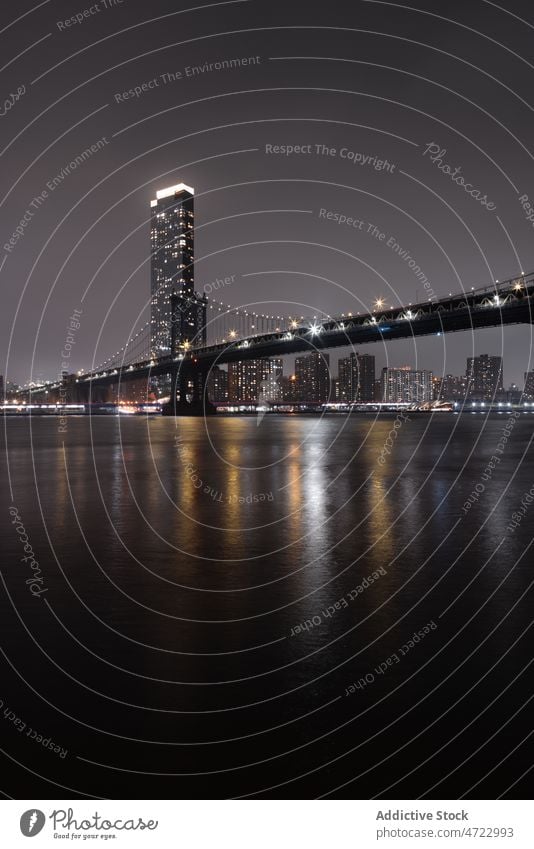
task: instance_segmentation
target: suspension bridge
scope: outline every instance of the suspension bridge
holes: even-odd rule
[[[267,315],[209,300],[207,310],[207,344],[197,347],[194,341],[177,346],[169,340],[169,354],[153,357],[150,350],[150,325],[149,321],[127,340],[126,344],[96,368],[78,374],[75,378],[79,400],[90,401],[92,392],[98,387],[109,386],[132,380],[147,380],[166,375],[172,378],[171,400],[165,412],[177,415],[203,414],[212,411],[206,392],[206,383],[210,370],[215,366],[237,361],[250,360],[380,342],[515,324],[533,323],[534,291],[534,272],[486,286],[414,304],[388,308],[380,298],[369,313],[349,313],[334,317],[325,314],[312,317]],[[32,390],[33,395],[39,392],[40,387]]]

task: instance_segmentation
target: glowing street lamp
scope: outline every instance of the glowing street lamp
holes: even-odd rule
[[[381,309],[384,305],[385,302],[383,298],[379,297],[380,298],[377,298],[374,304],[375,309]]]

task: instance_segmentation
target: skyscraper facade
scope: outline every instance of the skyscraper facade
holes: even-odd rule
[[[265,358],[265,359],[231,362],[228,366],[228,401],[233,402],[256,404],[271,403],[282,401],[282,387],[279,381],[283,372],[282,358]]]
[[[527,400],[534,400],[534,371],[524,372],[525,385],[524,386],[524,394]]]
[[[447,374],[440,378],[434,379],[434,399],[445,401],[462,401],[466,398],[468,383],[467,379],[464,375],[458,376]]]
[[[467,358],[467,364],[466,375],[469,385],[469,396],[475,399],[485,401],[490,401],[498,393],[503,393],[503,366],[502,357],[483,354],[478,356]]]
[[[347,357],[339,359],[338,366],[338,388],[336,400],[344,402],[362,402],[366,403],[374,401],[375,387],[375,356],[353,352]]]
[[[382,368],[381,390],[382,402],[396,402],[421,403],[433,401],[433,373],[429,370],[414,370],[408,366],[396,368]]]
[[[209,399],[214,402],[223,403],[228,401],[228,372],[224,369],[215,365],[210,371],[208,378],[207,390]]]
[[[331,379],[329,367],[329,354],[314,352],[307,355],[295,358],[296,393],[298,402],[325,403],[330,400],[331,384]]]
[[[151,200],[151,348],[152,356],[159,357],[170,353],[172,335],[176,347],[197,347],[205,343],[206,311],[206,299],[196,295],[194,288],[194,189],[182,183],[157,191],[155,199]]]
[[[282,358],[274,357],[262,360],[260,392],[258,398],[259,403],[278,403],[283,400],[281,379],[283,376],[283,362]]]

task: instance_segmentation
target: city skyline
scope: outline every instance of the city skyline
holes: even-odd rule
[[[309,353],[295,359],[295,368],[284,374],[284,366],[291,358],[283,357],[271,357],[230,363],[226,366],[214,366],[210,369],[207,385],[208,397],[215,403],[261,404],[306,403],[364,403],[408,401],[412,402],[476,400],[490,402],[513,401],[517,403],[534,399],[534,371],[525,373],[523,383],[504,386],[502,358],[485,354],[467,359],[464,373],[459,375],[448,374],[439,376],[427,369],[419,370],[407,364],[383,366],[378,379],[374,355],[354,351],[347,357],[337,357],[337,371],[330,370],[330,358],[328,354]],[[169,385],[159,386],[157,380],[149,382],[138,380],[122,385],[121,402],[157,400],[158,395],[168,393]],[[18,388],[0,376],[0,396],[14,403]],[[109,390],[109,401],[116,399],[114,386]],[[70,375],[71,387],[74,375]]]
[[[206,294],[200,295],[195,288],[195,221],[194,208],[195,188],[181,182],[155,190],[156,197],[150,200],[150,237],[149,292],[150,318],[148,323],[150,339],[151,356],[156,359],[169,354],[174,347],[173,353],[207,345],[208,326],[207,305],[211,302]],[[478,374],[470,376],[481,396],[486,394],[483,385],[484,378]],[[369,311],[388,307],[386,298],[380,295],[374,301]],[[160,392],[168,392],[168,381],[157,378],[153,384]],[[474,352],[468,359],[467,371],[480,361],[481,355]],[[423,285],[429,295],[428,302],[436,296],[425,275]],[[502,355],[493,355],[493,361],[501,360],[501,369],[498,391],[503,391]],[[248,333],[261,332],[261,314],[257,314],[256,332],[252,323]],[[383,234],[373,226],[372,236],[380,241]],[[403,368],[386,362],[382,370]],[[440,377],[443,386],[448,384],[443,379],[452,373],[444,370]],[[352,346],[344,359],[351,358],[353,362],[355,353]],[[293,359],[295,373],[299,368],[299,356]],[[79,329],[82,310],[75,310]],[[374,354],[362,353],[362,357],[375,359]],[[236,274],[223,279],[234,283]],[[232,329],[229,340],[238,334]],[[414,262],[409,254],[402,258]],[[472,331],[473,337],[484,330]],[[423,336],[418,341],[421,346],[425,341]],[[419,371],[416,361],[412,369]],[[518,385],[514,380],[510,386]],[[320,397],[326,393],[321,389]],[[244,316],[248,310],[241,310]],[[395,250],[400,246],[395,242]]]

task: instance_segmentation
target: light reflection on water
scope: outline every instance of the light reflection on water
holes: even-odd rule
[[[48,580],[50,605],[83,643],[116,663],[166,681],[244,682],[213,687],[148,685],[99,668],[95,684],[115,697],[161,704],[173,710],[208,710],[252,703],[263,705],[239,717],[252,732],[317,709],[333,700],[338,714],[324,713],[325,732],[355,707],[336,701],[347,685],[383,660],[431,618],[441,623],[437,633],[417,657],[430,661],[467,620],[473,624],[455,645],[455,656],[440,656],[440,667],[455,666],[463,649],[486,637],[505,611],[512,608],[531,580],[527,557],[515,563],[531,537],[529,519],[511,536],[505,528],[511,514],[532,484],[531,419],[520,419],[493,479],[467,517],[461,509],[493,453],[502,429],[502,419],[473,417],[416,418],[402,426],[384,464],[377,462],[393,420],[266,416],[259,427],[255,418],[173,419],[71,419],[65,436],[59,437],[54,420],[32,420],[33,458],[29,447],[27,422],[7,420],[8,450],[15,502],[24,516]],[[55,630],[45,606],[32,606],[13,569],[7,575],[11,591],[43,643],[84,671],[89,660],[78,658],[73,643]],[[189,734],[195,739],[233,732],[223,715],[216,726],[197,720],[187,731],[164,716],[140,717],[132,711],[116,716],[121,728],[145,738]],[[518,606],[507,622],[505,644],[530,621],[528,611]],[[1,531],[6,563],[17,563],[17,541],[6,523]],[[307,738],[309,723],[300,723],[279,741],[281,751]],[[380,567],[385,572],[345,607],[339,601]],[[239,751],[238,761],[269,754],[271,746],[260,741]],[[388,672],[387,688],[401,687],[412,660],[401,669]],[[295,637],[290,634],[295,625],[316,616],[321,623]],[[10,625],[5,642],[15,657],[20,634]],[[85,611],[66,584],[61,569],[95,616]],[[390,721],[402,712],[404,696],[395,696]],[[201,763],[207,768],[219,765],[210,752]],[[337,604],[336,614],[326,619],[321,612]],[[406,709],[413,703],[413,691],[407,687]],[[469,667],[459,693],[469,688]],[[417,686],[423,694],[427,687],[424,675]],[[104,748],[100,760],[114,760]],[[61,567],[50,551],[47,533]]]

